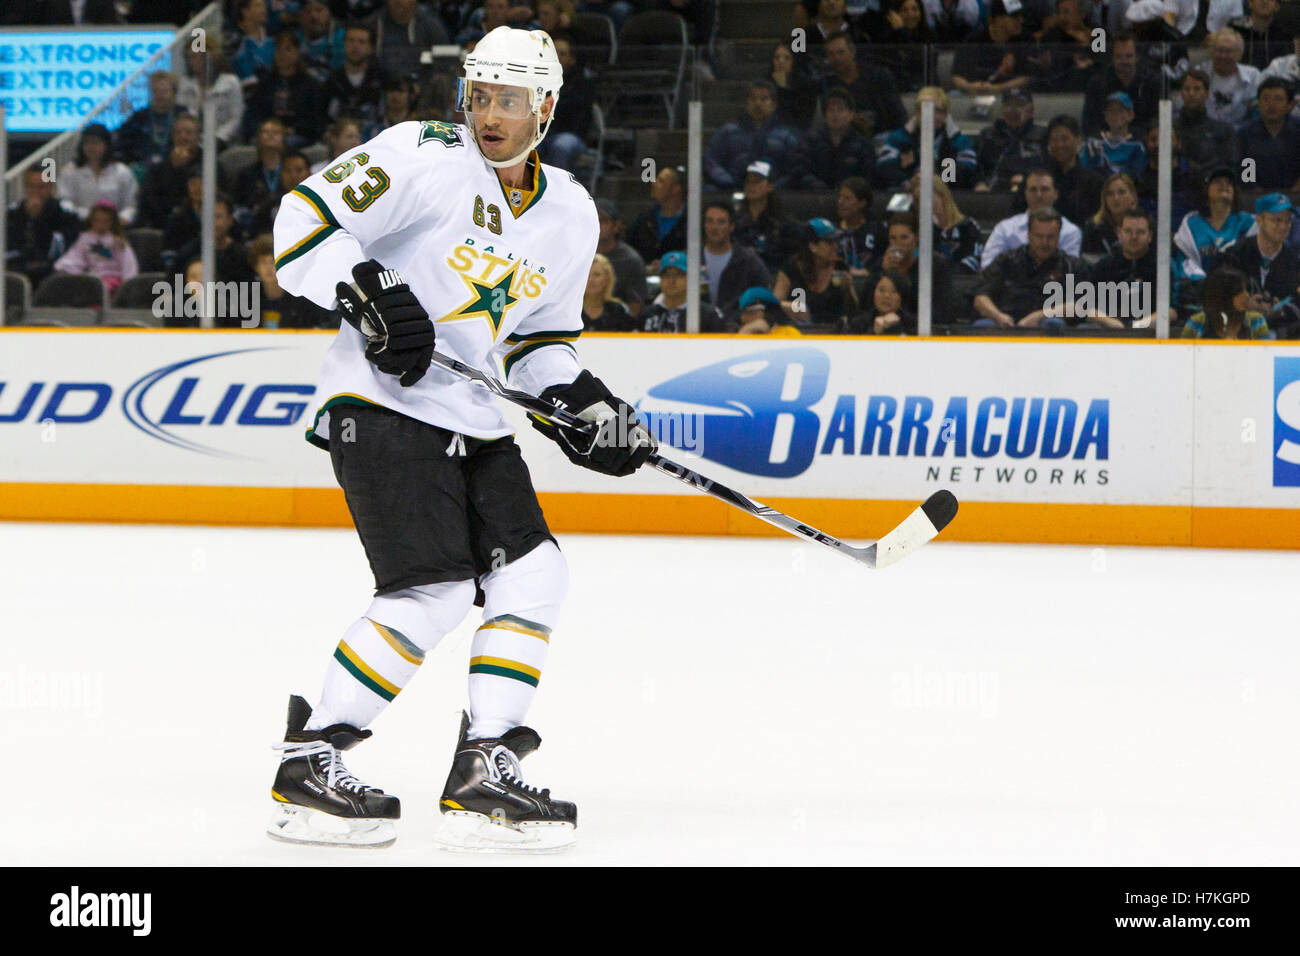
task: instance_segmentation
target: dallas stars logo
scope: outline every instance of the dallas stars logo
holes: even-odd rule
[[[471,297],[452,312],[442,317],[439,321],[451,321],[481,317],[489,323],[494,341],[508,311],[520,298],[510,292],[516,274],[517,264],[493,283],[476,278],[464,272],[459,273],[471,293]]]

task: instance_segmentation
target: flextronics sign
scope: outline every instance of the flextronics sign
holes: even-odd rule
[[[1110,399],[1103,393],[1024,392],[1010,387],[991,393],[945,390],[941,379],[915,383],[903,393],[870,387],[837,393],[831,386],[831,357],[821,348],[796,347],[757,352],[708,364],[650,387],[642,404],[643,415],[662,440],[694,451],[703,458],[752,475],[789,479],[805,474],[819,457],[903,458],[924,462],[925,480],[1107,485],[1110,477]],[[695,419],[692,428],[673,428],[685,413]],[[1000,467],[989,463],[995,458],[1009,463]]]
[[[73,127],[156,53],[170,44],[175,34],[173,30],[89,29],[50,30],[7,29],[0,34],[0,97],[6,109],[6,128],[11,132],[60,132]],[[120,123],[125,116],[106,117],[104,121],[112,127]],[[171,65],[164,61],[158,67],[165,70]],[[142,95],[147,97],[147,87],[142,86]]]

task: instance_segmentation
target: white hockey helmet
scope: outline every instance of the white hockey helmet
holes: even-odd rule
[[[465,76],[458,81],[457,105],[470,118],[470,100],[474,81],[521,87],[528,91],[530,112],[537,126],[533,139],[521,153],[503,162],[483,157],[490,166],[501,168],[516,165],[542,142],[553,118],[563,80],[563,72],[550,37],[545,31],[516,29],[504,25],[495,28],[480,40],[464,62]],[[544,128],[540,122],[540,112],[548,93],[554,100],[552,112]]]

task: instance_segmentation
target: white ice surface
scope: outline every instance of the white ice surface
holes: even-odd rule
[[[1277,552],[931,544],[896,567],[872,573],[823,549],[797,541],[564,535],[574,583],[530,719],[545,743],[524,765],[528,779],[580,804],[579,846],[559,856],[474,858],[436,851],[430,838],[462,704],[472,618],[446,639],[347,761],[352,772],[403,799],[397,845],[376,851],[284,846],[263,835],[288,693],[316,698],[325,665],[343,629],[368,605],[369,569],[351,531],[0,524],[0,730],[7,774],[0,824],[0,864],[507,865],[742,863],[909,864],[1300,864],[1296,750],[1300,711],[1296,615],[1300,554]]]

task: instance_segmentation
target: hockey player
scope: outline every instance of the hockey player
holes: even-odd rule
[[[498,27],[467,58],[457,97],[468,124],[405,121],[345,154],[285,196],[275,223],[276,270],[282,287],[328,308],[336,303],[345,320],[324,361],[309,440],[327,449],[374,574],[375,598],[334,650],[317,707],[292,696],[280,767],[271,791],[278,808],[270,834],[292,841],[375,846],[393,842],[400,801],[348,773],[340,754],[372,734],[365,729],[413,676],[425,655],[466,616],[479,591],[485,613],[472,642],[467,711],[440,806],[445,818],[440,839],[454,846],[550,848],[572,841],[577,808],[521,781],[519,763],[541,740],[523,721],[532,700],[567,585],[567,568],[542,514],[511,429],[487,391],[430,365],[433,348],[472,365],[491,367],[500,359],[510,385],[554,400],[592,425],[586,434],[534,421],[577,464],[614,476],[632,474],[657,446],[629,407],[579,364],[573,344],[582,330],[581,302],[598,235],[598,218],[591,197],[568,173],[540,163],[536,151],[555,113],[562,81],[561,68],[547,33]]]

